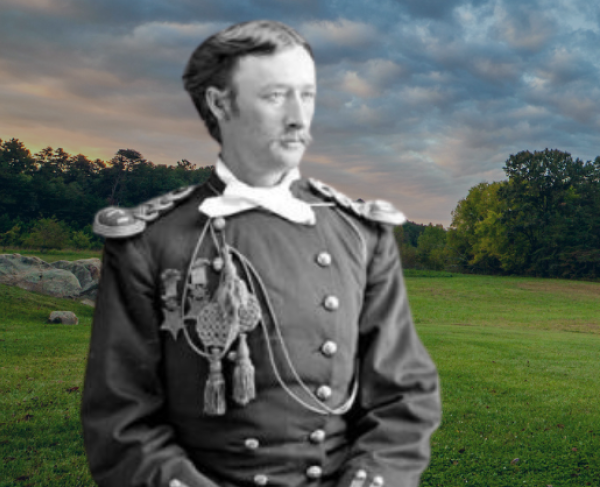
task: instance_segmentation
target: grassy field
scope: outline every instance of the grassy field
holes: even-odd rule
[[[410,300],[418,330],[440,371],[444,412],[443,424],[432,439],[432,463],[423,476],[422,485],[438,487],[469,486],[494,487],[600,486],[600,290],[600,284],[564,281],[441,274],[444,277],[407,277]],[[85,465],[78,414],[92,309],[76,302],[41,296],[5,286],[0,286],[0,486],[93,486]],[[44,323],[51,310],[74,310],[80,319],[80,326],[53,325]]]
[[[422,486],[554,486],[600,486],[600,307],[600,284],[551,280],[456,275],[451,278],[407,278],[414,318],[421,336],[438,366],[441,378],[444,413],[443,425],[433,437],[431,465],[423,476]]]
[[[16,253],[29,256],[36,256],[49,263],[61,260],[69,260],[69,261],[82,259],[95,258],[101,258],[101,250],[89,250],[85,251],[68,249],[60,250],[51,250],[41,253],[40,251],[33,249],[22,249],[0,248],[0,254],[11,254]]]

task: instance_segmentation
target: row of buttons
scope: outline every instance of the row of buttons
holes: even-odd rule
[[[326,432],[320,428],[310,433],[309,438],[310,442],[314,444],[320,444],[326,439]],[[309,479],[314,480],[321,478],[323,472],[321,467],[317,465],[309,466],[305,473]],[[256,474],[253,479],[255,485],[260,486],[266,486],[269,482],[269,477],[264,474]],[[244,443],[245,447],[250,450],[255,450],[260,446],[258,438],[247,438]]]
[[[324,308],[329,311],[336,311],[339,307],[340,303],[338,298],[333,295],[329,295],[324,298],[323,303]],[[321,347],[321,353],[327,357],[332,357],[337,352],[338,346],[334,341],[328,340]],[[316,258],[316,263],[322,267],[329,267],[333,261],[330,253],[323,251],[318,254]],[[316,390],[316,394],[319,399],[323,401],[328,400],[332,395],[332,388],[326,385],[322,385]],[[317,477],[309,477],[312,478],[319,478]]]
[[[328,340],[321,347],[322,354],[327,357],[332,357],[337,353],[338,347],[334,341]],[[339,299],[333,295],[329,295],[324,298],[323,307],[329,311],[336,311],[339,307]],[[332,262],[332,255],[324,251],[317,254],[316,259],[317,264],[322,267],[329,267]],[[326,435],[325,431],[321,429],[317,429],[309,435],[309,439],[312,443],[317,444],[322,443],[325,439]],[[310,479],[314,480],[319,479],[322,475],[322,468],[316,465],[312,465],[306,471],[306,476]],[[332,396],[332,388],[326,385],[322,385],[317,389],[316,394],[319,399],[326,400]],[[251,450],[255,450],[259,448],[260,444],[259,440],[255,438],[247,438],[244,443],[246,449]],[[264,474],[257,474],[254,478],[255,485],[260,486],[266,486],[269,481],[268,476]],[[225,220],[220,217],[213,220],[213,226],[218,231],[223,230],[226,224]],[[223,266],[222,259],[218,258],[213,262],[213,267],[216,271],[220,271]]]
[[[317,465],[312,466],[308,467],[305,473],[308,478],[312,480],[316,480],[322,477],[323,471],[321,467]],[[260,486],[265,486],[269,484],[269,479],[267,475],[263,474],[256,474],[253,479],[255,485]]]
[[[319,444],[323,442],[326,437],[326,432],[322,429],[317,429],[310,433],[309,438],[310,442],[315,444]],[[257,450],[260,446],[260,441],[256,438],[247,438],[244,442],[245,448],[249,450]]]

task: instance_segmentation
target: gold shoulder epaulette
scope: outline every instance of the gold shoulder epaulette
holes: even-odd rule
[[[196,187],[195,185],[175,190],[159,197],[150,200],[134,208],[121,208],[112,206],[102,209],[96,214],[93,225],[93,229],[94,233],[107,238],[124,238],[136,235],[144,231],[148,222],[156,219],[174,206],[175,202],[188,197]]]
[[[406,221],[406,217],[390,203],[384,200],[360,201],[356,201],[352,200],[347,196],[331,187],[313,178],[309,178],[309,183],[317,192],[326,197],[332,199],[340,206],[363,218],[380,223],[392,225],[401,225]]]

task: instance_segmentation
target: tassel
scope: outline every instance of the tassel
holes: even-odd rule
[[[204,396],[204,412],[208,415],[224,415],[226,410],[225,397],[225,383],[222,371],[222,366],[221,361],[218,355],[218,349],[212,349],[210,360],[210,373],[205,385]]]
[[[255,369],[250,358],[250,353],[247,343],[246,334],[242,333],[239,337],[239,342],[236,361],[233,378],[233,398],[235,402],[243,406],[247,405],[250,401],[254,400],[256,396],[255,383]]]

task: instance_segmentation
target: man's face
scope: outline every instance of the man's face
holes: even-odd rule
[[[261,56],[246,56],[240,59],[233,75],[232,84],[236,94],[233,110],[228,119],[220,121],[224,153],[237,158],[243,168],[255,174],[270,173],[274,171],[286,171],[298,165],[310,140],[310,127],[313,115],[316,90],[316,79],[314,62],[306,50],[299,46],[294,46],[271,55]]]

